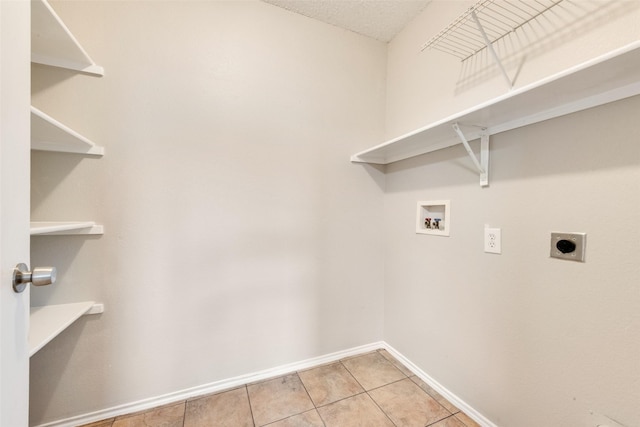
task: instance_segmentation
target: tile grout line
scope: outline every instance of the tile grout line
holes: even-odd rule
[[[183,402],[184,404],[184,408],[182,420],[182,427],[185,427],[186,420],[187,404],[187,400],[186,398]]]
[[[411,377],[407,377],[415,384],[425,393],[435,401],[448,412],[453,416],[457,414],[462,412],[458,407],[452,404],[447,399],[440,395],[439,396],[452,405],[456,410],[455,412],[450,411],[450,410],[441,403],[436,397],[432,395],[428,392],[420,387],[421,386],[411,379],[413,377],[420,379],[417,375],[412,375]]]
[[[295,373],[303,388],[304,389],[307,396],[311,402],[315,410],[316,409],[317,411],[317,406],[311,396],[307,388],[299,374],[299,371],[296,371]]]
[[[378,390],[379,389],[387,386],[393,384],[409,379],[410,378],[406,377],[398,380],[395,380],[386,384],[372,388],[369,390],[364,390],[368,393],[370,391]],[[424,390],[423,391],[424,393]]]
[[[345,397],[329,403],[319,406],[319,408],[324,408],[328,406],[332,405],[338,402],[341,402],[360,395],[368,393],[365,391],[367,390],[360,392],[350,396]]]
[[[438,420],[426,425],[425,427],[429,427],[441,422],[450,418],[454,418],[454,419],[462,424],[466,427],[466,424],[465,424],[457,418],[456,418],[454,414],[452,414],[450,415],[439,420]]]
[[[313,408],[316,412],[320,418],[324,426],[326,427],[326,424],[324,420],[320,414],[318,410],[318,407],[312,397],[311,397],[306,385],[305,385],[303,380],[302,379],[299,374],[300,371],[296,371],[295,373],[303,387],[313,406]],[[308,411],[305,411],[297,415],[299,415],[303,413]]]
[[[248,386],[246,383],[244,386],[245,392],[249,406],[253,427],[256,427],[256,423],[255,418],[253,413],[253,409],[251,404],[251,400],[250,396],[248,392]]]
[[[317,406],[311,397],[304,383],[299,375],[299,371],[295,371],[292,373],[264,380],[259,382],[265,382],[293,375],[296,375],[306,394],[313,406],[312,409],[305,410],[301,412],[292,414],[283,418],[272,421],[267,424],[262,425],[258,426],[253,416],[253,412],[251,408],[250,398],[248,392],[248,387],[247,390],[247,396],[249,399],[251,413],[253,421],[254,427],[268,427],[268,426],[296,416],[301,415],[314,409],[318,414],[324,426],[327,427],[324,421],[317,410]],[[244,386],[247,387],[247,385]]]
[[[320,408],[329,406],[342,401],[364,394],[368,396],[381,411],[385,416],[391,422],[394,427],[397,427],[395,423],[392,421],[388,415],[377,403],[369,394],[365,388],[357,379],[353,374],[343,362],[343,360],[348,360],[346,359],[341,359],[335,362],[335,363],[343,366],[346,371],[356,383],[360,386],[363,391],[350,396],[345,397],[328,403],[324,405],[319,405]],[[319,411],[317,411],[318,407],[312,399],[312,402],[322,421],[325,426],[326,427],[326,424]],[[386,384],[375,388],[375,389],[383,387],[389,384]],[[405,378],[398,380],[401,381],[408,378],[405,374]],[[361,356],[354,356],[354,357],[347,358],[350,359]],[[391,384],[397,382],[397,381],[393,381]],[[370,353],[378,352],[378,350],[375,351]],[[306,385],[305,388],[306,391]]]
[[[442,408],[446,411],[449,415],[435,421],[426,425],[425,427],[431,426],[451,417],[454,417],[456,413],[460,413],[460,409],[454,414],[445,407],[433,396],[423,389],[411,379],[411,377],[404,373],[394,362],[394,360],[390,360],[381,353],[381,350],[374,350],[403,375],[405,377],[398,380],[393,381],[365,391],[371,399],[392,423],[392,424],[396,425],[390,417],[378,403],[369,393],[371,391],[377,390],[392,384],[398,383],[402,381],[408,380],[412,383],[416,385],[423,393],[433,400]],[[456,417],[455,419],[459,421]]]
[[[354,375],[349,369],[342,361],[346,359],[342,359],[338,361],[345,369],[354,380],[355,380],[365,393],[366,393],[366,389],[365,388],[357,379]],[[360,394],[362,393],[357,393]]]
[[[371,392],[408,379],[413,384],[417,386],[427,396],[435,401],[449,415],[425,425],[425,427],[433,426],[447,419],[452,418],[463,426],[468,427],[468,425],[455,415],[460,414],[464,414],[457,406],[451,405],[456,411],[451,411],[442,403],[437,399],[442,398],[446,403],[448,400],[436,392],[437,396],[433,395],[419,385],[415,380],[421,380],[412,370],[409,375],[402,368],[405,366],[395,358],[390,359],[383,354],[384,349],[377,349],[370,352],[336,360],[334,362],[326,363],[293,372],[302,385],[307,397],[312,404],[313,409],[324,427],[328,426],[320,413],[319,409],[364,394],[373,402],[389,421],[391,425],[397,427],[397,425],[390,416],[373,397],[370,393]],[[354,394],[325,404],[317,405],[314,401],[310,394],[307,386],[302,379],[300,372],[311,370],[323,366],[329,366],[335,364],[341,366],[353,381],[363,390]],[[356,358],[365,356],[368,354],[375,354],[383,358],[383,362],[387,363],[400,373],[403,377],[375,387],[369,390],[365,389],[361,383],[347,366],[345,361]],[[305,413],[310,411],[311,409],[297,413],[281,419],[273,421],[263,426],[258,425],[254,415],[251,399],[248,390],[249,383],[245,383],[239,387],[234,387],[220,391],[214,394],[224,393],[237,388],[244,387],[253,427],[266,427],[270,425],[293,417],[300,416]],[[186,427],[186,415],[188,411],[189,398],[180,402],[184,405],[181,426]],[[255,383],[266,382],[283,376],[280,376],[264,379]],[[113,417],[110,425],[114,424],[118,417]],[[133,413],[125,415],[122,417],[133,416]],[[150,410],[159,408],[157,407]]]
[[[456,416],[452,413],[439,402],[432,396],[424,390],[418,386],[421,391],[433,400],[449,414],[442,418],[436,420],[430,423],[425,425],[425,427],[432,426],[444,420]],[[410,380],[410,377],[405,377],[405,378],[398,380],[392,382],[385,385],[380,386],[367,391],[366,392],[371,399],[390,420],[395,427],[396,425],[390,417],[378,403],[369,393],[371,391],[377,390],[392,384],[398,383],[407,379],[414,384],[414,382]],[[458,418],[454,418],[460,422],[466,427],[466,424],[462,423]]]
[[[392,420],[390,416],[369,393],[371,391],[376,390],[381,388],[398,382],[403,381],[408,378],[401,370],[397,368],[394,364],[381,354],[380,350],[376,350],[376,353],[389,363],[402,374],[404,378],[377,387],[370,390],[365,390],[368,396],[381,411],[393,425],[397,427],[396,423]]]
[[[367,390],[366,393],[367,395],[371,400],[381,411],[385,416],[391,423],[393,426],[398,427],[395,423],[387,413],[378,403],[369,393]]]
[[[410,378],[399,369],[392,363],[381,354],[380,354],[378,350],[373,351],[381,356],[388,362],[405,377],[397,380],[372,388],[368,390],[361,384],[349,369],[342,361],[347,359],[343,359],[339,361],[351,376],[361,387],[367,394],[369,391],[378,389],[397,382]]]
[[[351,376],[360,386],[364,391],[363,393],[359,393],[350,397],[353,397],[362,394],[366,394],[369,398],[380,410],[384,415],[391,423],[394,427],[398,427],[389,416],[379,405],[373,398],[366,389],[357,379],[344,363],[340,359],[339,363],[340,362],[346,370]],[[375,354],[376,353],[383,357],[378,350],[375,350]],[[373,390],[382,387],[389,384],[386,384],[375,388],[371,390]],[[403,375],[405,374],[401,372]]]

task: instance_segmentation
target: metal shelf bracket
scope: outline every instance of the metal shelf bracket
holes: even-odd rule
[[[500,70],[508,85],[509,89],[513,89],[513,82],[509,77],[507,73],[488,36],[483,26],[477,16],[475,10],[471,10],[471,15],[478,28],[478,29],[482,36],[485,44],[488,50],[491,54],[493,58]]]
[[[489,148],[489,134],[486,128],[482,128],[479,134],[481,143],[480,152],[480,161],[471,148],[467,139],[457,123],[454,123],[452,126],[465,148],[467,152],[480,174],[480,186],[485,187],[489,185],[488,175],[489,173],[489,159],[490,155]]]

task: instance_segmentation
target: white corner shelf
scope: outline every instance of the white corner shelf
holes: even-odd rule
[[[31,0],[31,62],[99,76],[104,76],[104,69],[94,62],[46,0]],[[33,355],[83,315],[101,313],[105,310],[103,304],[97,304],[91,301],[36,307],[31,307],[29,334],[29,356]],[[104,148],[97,145],[87,138],[38,109],[31,106],[31,149],[35,150],[103,156]],[[34,236],[55,235],[80,235],[103,234],[103,226],[91,221],[41,222],[30,223],[30,234]]]
[[[482,132],[492,135],[598,106],[640,94],[640,40],[626,46],[536,82],[512,91],[474,107],[432,123],[394,139],[352,155],[351,161],[358,163],[387,164],[463,143],[454,129],[454,125],[459,125],[463,129],[470,127],[474,130],[465,134],[468,141],[480,138]]]
[[[32,221],[30,224],[30,233],[32,236],[47,235],[100,235],[104,234],[104,227],[92,221],[74,222],[70,221],[66,222],[42,221]]]
[[[30,314],[30,322],[28,342],[29,344],[29,357],[33,355],[63,331],[79,318],[86,314],[96,314],[101,313],[105,310],[103,304],[97,304],[93,301],[87,301],[67,304],[51,305],[40,307],[31,307]]]
[[[38,109],[32,106],[31,109],[31,149],[34,150],[59,152],[92,155],[100,156],[104,155],[104,148],[97,145],[87,138]]]
[[[31,62],[78,71],[99,76],[104,76],[104,69],[94,62],[49,4],[44,0],[32,0],[31,5]]]

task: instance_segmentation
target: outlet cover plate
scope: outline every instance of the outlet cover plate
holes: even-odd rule
[[[488,253],[501,254],[501,228],[492,228],[484,227],[484,252]]]
[[[550,242],[550,257],[581,262],[585,262],[586,244],[586,233],[570,233],[552,232]],[[568,253],[561,252],[556,246],[560,240],[567,240],[573,242],[575,245],[575,250]]]

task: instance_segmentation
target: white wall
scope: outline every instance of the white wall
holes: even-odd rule
[[[34,104],[107,147],[104,159],[33,153],[33,219],[95,219],[105,224],[107,234],[98,238],[77,237],[33,238],[32,264],[57,264],[61,279],[53,288],[33,290],[34,304],[95,299],[107,304],[104,315],[83,318],[32,358],[31,424],[35,424],[131,402],[383,339],[498,426],[596,425],[590,411],[619,420],[624,425],[640,425],[636,402],[640,396],[639,266],[640,157],[636,116],[640,101],[636,98],[493,137],[490,187],[482,189],[463,148],[455,147],[388,166],[385,176],[376,168],[349,164],[348,155],[410,130],[505,92],[505,85],[482,54],[472,70],[438,52],[419,53],[419,47],[471,3],[435,1],[389,46],[387,66],[384,45],[258,2],[54,2],[56,9],[107,73],[102,79],[33,66]],[[638,2],[569,1],[587,11],[563,31],[542,32],[536,44],[505,51],[517,87],[637,39]],[[416,200],[452,199],[451,238],[414,234]],[[548,234],[553,230],[588,232],[586,264],[548,260]],[[503,229],[503,255],[482,254],[482,228],[486,223]]]
[[[640,263],[640,228],[640,154],[638,116],[640,96],[492,137],[490,187],[479,188],[477,173],[460,145],[386,167],[385,340],[419,367],[498,426],[596,426],[611,418],[626,426],[640,425]],[[393,137],[505,92],[505,84],[493,69],[475,74],[464,70],[459,61],[432,50],[419,54],[419,47],[470,4],[435,1],[388,46],[387,137]],[[547,38],[529,49],[515,86],[529,83],[640,38],[640,2],[576,2],[596,10],[573,25],[570,37]],[[452,212],[451,238],[415,234],[416,201],[450,199]],[[549,259],[549,235],[551,231],[579,231],[588,233],[586,263]],[[502,255],[483,254],[483,224],[502,228]]]
[[[352,166],[348,155],[383,138],[386,45],[257,1],[175,2],[64,2],[52,4],[106,74],[102,79],[39,66],[33,66],[33,104],[107,148],[103,159],[33,152],[33,218],[37,220],[94,219],[105,225],[103,237],[39,237],[32,240],[32,264],[57,264],[60,280],[54,287],[33,291],[34,305],[93,299],[106,303],[103,315],[84,317],[32,358],[31,424],[38,424],[140,400],[357,346],[383,339],[383,174],[376,169]]]

